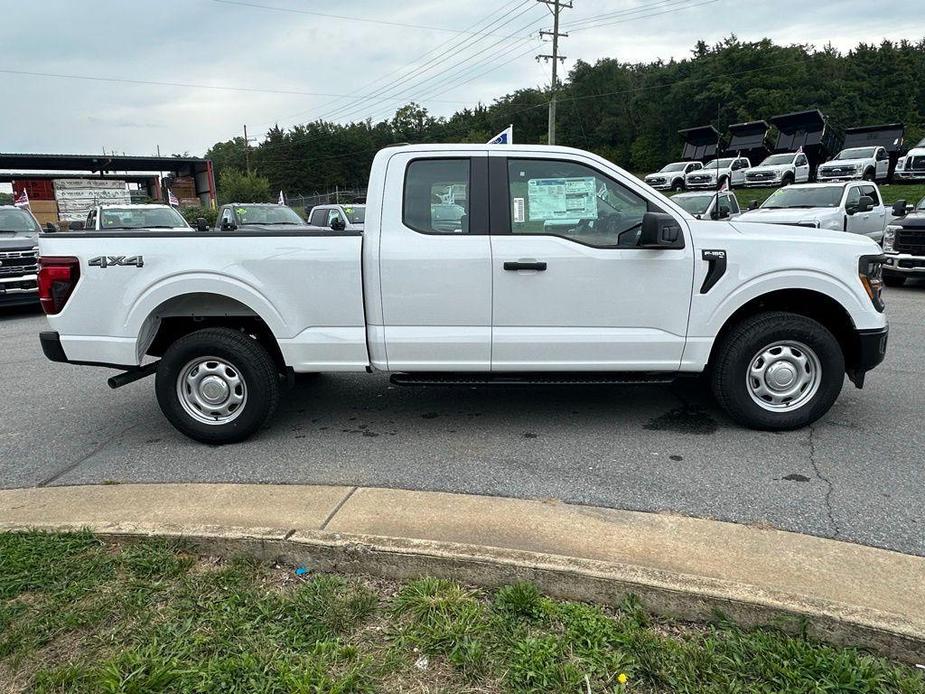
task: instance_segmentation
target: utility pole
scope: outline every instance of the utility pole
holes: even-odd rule
[[[250,174],[251,172],[249,160],[249,143],[252,141],[256,141],[256,138],[248,138],[247,129],[246,123],[243,127],[244,137],[245,158],[246,166],[247,173]]]
[[[537,60],[552,61],[551,92],[548,114],[548,131],[547,142],[550,146],[555,144],[556,126],[556,97],[558,85],[557,74],[558,64],[566,59],[565,55],[560,57],[558,50],[558,39],[569,35],[559,32],[559,22],[561,9],[572,8],[572,0],[536,0],[539,2],[545,4],[553,15],[553,31],[543,30],[539,32],[541,37],[552,36],[552,54],[543,54],[536,56]]]

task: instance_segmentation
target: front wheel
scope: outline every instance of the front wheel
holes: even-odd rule
[[[835,402],[843,385],[845,370],[844,356],[838,342],[829,330],[816,321],[802,315],[785,312],[767,312],[746,319],[727,334],[718,348],[712,371],[712,389],[718,401],[734,420],[751,428],[767,430],[786,430],[799,428],[812,423],[825,414]]]
[[[254,339],[238,331],[227,328],[211,328],[197,331],[180,338],[168,348],[158,366],[155,385],[158,402],[165,416],[180,432],[199,442],[214,444],[232,443],[244,440],[267,423],[276,409],[279,398],[279,377],[275,363],[264,347]]]
[[[871,182],[875,181],[875,172],[873,169],[869,169],[863,173],[863,180]]]

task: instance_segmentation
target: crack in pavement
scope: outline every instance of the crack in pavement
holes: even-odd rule
[[[92,450],[75,461],[60,469],[50,476],[36,484],[36,487],[46,487],[72,471],[85,462],[103,450],[118,438],[122,436],[141,424],[143,422],[139,421],[113,434],[95,446]]]
[[[808,425],[809,433],[808,441],[810,450],[809,461],[817,478],[826,484],[827,488],[824,498],[824,504],[827,517],[834,531],[830,538],[837,539],[840,534],[840,527],[835,519],[831,501],[831,496],[834,490],[834,487],[830,479],[822,474],[818,466],[816,459],[815,430],[815,425]]]

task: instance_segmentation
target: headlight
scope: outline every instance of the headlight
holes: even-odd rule
[[[902,227],[895,225],[890,225],[886,227],[883,238],[882,245],[884,252],[894,252],[894,245],[896,232],[902,229]]]
[[[856,171],[861,171],[864,169],[865,165],[864,163],[857,163],[854,167]]]
[[[885,306],[881,296],[883,284],[882,277],[882,265],[884,258],[882,255],[870,255],[859,258],[859,278],[873,305],[878,312],[883,312]]]

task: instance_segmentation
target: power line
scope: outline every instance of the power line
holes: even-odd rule
[[[457,34],[465,34],[474,32],[443,27],[398,22],[381,19],[376,19],[327,13],[310,10],[272,6],[237,0],[212,0],[213,2],[226,5],[237,6],[279,12],[321,17],[340,20],[373,24],[379,26],[383,25],[443,32]]]
[[[675,6],[679,9],[683,9],[683,5],[694,0],[658,0],[658,1],[633,8],[629,8],[601,14],[576,18],[573,22],[569,24],[570,28],[589,23],[595,22],[642,13],[647,13],[660,6]]]
[[[705,0],[705,1],[681,7],[666,9],[659,12],[653,12],[648,14],[611,21],[603,21],[599,23],[590,24],[586,24],[573,29],[571,27],[567,27],[570,31],[575,32],[584,31],[588,29],[615,25],[662,15],[674,12],[681,10],[685,10],[717,2],[720,0]]]

